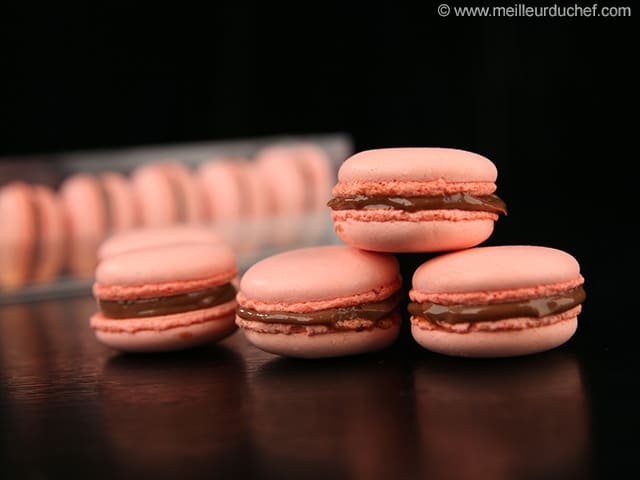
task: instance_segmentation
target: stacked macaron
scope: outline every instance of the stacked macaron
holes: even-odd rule
[[[389,328],[384,342],[374,341],[377,324],[369,319],[384,319],[383,326],[393,317],[401,285],[390,280],[400,278],[389,257],[395,253],[436,253],[414,272],[410,292],[411,335],[424,348],[447,355],[475,357],[504,357],[540,352],[562,345],[574,335],[585,294],[577,260],[567,253],[553,248],[528,245],[487,247],[477,246],[489,238],[500,215],[507,213],[506,205],[496,194],[497,169],[490,160],[473,152],[444,148],[392,148],[362,151],[343,161],[329,206],[337,235],[348,247],[314,248],[281,254],[255,264],[241,279],[236,321],[253,345],[276,354],[305,357],[335,356],[381,349],[392,342]]]
[[[52,282],[66,274],[73,277],[90,278],[98,262],[98,248],[105,239],[121,232],[143,227],[151,229],[184,225],[208,225],[216,228],[221,236],[239,253],[252,253],[276,243],[280,247],[295,245],[308,238],[310,229],[303,230],[305,217],[322,210],[333,181],[333,168],[328,153],[316,143],[298,141],[280,144],[266,144],[251,157],[223,156],[204,159],[194,166],[178,160],[161,160],[148,162],[127,171],[76,172],[62,178],[57,188],[19,181],[0,186],[0,212],[3,219],[0,232],[0,291],[15,290],[31,284]],[[325,232],[321,228],[312,239],[314,243]]]
[[[398,252],[432,252],[466,248],[479,244],[490,236],[498,216],[507,212],[504,202],[494,194],[496,187],[497,169],[490,160],[477,154],[455,149],[433,148],[392,148],[360,152],[347,159],[341,166],[338,173],[338,182],[333,189],[334,198],[328,203],[338,236],[346,243],[356,247],[375,251]]]

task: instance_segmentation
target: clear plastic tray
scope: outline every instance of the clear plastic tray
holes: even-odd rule
[[[83,172],[95,174],[107,171],[116,171],[128,175],[137,167],[153,162],[169,159],[180,162],[191,168],[195,168],[205,161],[217,158],[236,158],[251,161],[262,148],[277,145],[288,145],[308,142],[317,145],[327,154],[334,181],[340,163],[353,152],[352,140],[348,134],[339,133],[328,134],[288,135],[219,141],[179,144],[132,147],[117,149],[77,152],[62,152],[45,155],[14,157],[0,157],[0,187],[14,180],[46,185],[56,190],[64,180],[73,174]],[[220,232],[236,250],[241,273],[258,260],[281,251],[307,246],[340,243],[333,230],[328,207],[325,211],[317,210],[295,215],[273,215],[258,219],[239,219],[231,221],[212,221],[211,226]],[[27,284],[18,289],[0,291],[0,304],[24,302],[90,293],[92,281],[90,277],[78,278],[67,271],[63,272],[52,281],[38,284]],[[245,248],[235,242],[234,238],[246,238],[256,227],[257,221],[261,231],[279,231],[286,228],[288,235],[286,240],[262,240],[251,248]]]

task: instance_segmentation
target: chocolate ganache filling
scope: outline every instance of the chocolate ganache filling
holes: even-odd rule
[[[268,323],[279,323],[312,325],[333,324],[339,321],[348,320],[361,319],[375,321],[381,320],[389,316],[396,309],[400,302],[402,295],[400,290],[389,297],[381,301],[361,304],[349,307],[341,307],[302,313],[281,311],[275,312],[261,312],[240,306],[237,307],[236,312],[239,317],[246,320],[263,322]]]
[[[98,299],[98,305],[105,317],[117,319],[126,318],[136,318],[168,315],[213,307],[234,300],[236,293],[236,289],[231,283],[185,293],[163,297],[142,298],[127,300],[114,300]]]
[[[354,195],[347,197],[337,197],[330,200],[327,205],[334,210],[386,209],[396,209],[411,212],[423,210],[448,209],[457,209],[475,211],[487,211],[497,213],[507,214],[506,203],[495,194],[477,196],[464,192],[441,196],[392,197],[382,196]]]
[[[411,302],[408,306],[409,314],[425,318],[435,323],[466,323],[497,320],[509,318],[524,317],[533,317],[537,318],[545,316],[564,312],[582,303],[587,297],[582,285],[568,291],[549,296],[519,301],[495,304],[457,305],[443,305],[430,302],[420,303]]]

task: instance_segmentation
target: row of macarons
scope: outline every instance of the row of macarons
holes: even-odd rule
[[[309,142],[266,145],[250,158],[220,157],[204,161],[193,168],[179,160],[164,160],[143,164],[128,172],[108,170],[98,173],[81,172],[70,175],[56,188],[47,185],[13,181],[0,187],[0,243],[0,290],[14,290],[29,284],[47,283],[56,280],[62,273],[83,277],[92,275],[96,265],[98,245],[110,235],[139,227],[161,227],[179,224],[214,224],[234,247],[256,249],[274,242],[279,246],[291,245],[300,239],[296,218],[325,208],[334,175],[330,157],[319,145]],[[279,221],[274,236],[271,221]]]
[[[100,309],[90,321],[99,340],[119,350],[158,350],[180,348],[204,341],[217,341],[240,328],[251,343],[264,351],[287,356],[316,358],[362,353],[389,347],[399,335],[403,314],[397,309],[406,300],[396,252],[442,252],[419,267],[412,276],[408,307],[412,335],[419,344],[433,351],[453,355],[477,357],[500,357],[533,353],[557,347],[573,336],[585,296],[579,265],[574,256],[555,248],[527,245],[477,246],[491,235],[497,216],[507,211],[503,201],[495,195],[497,170],[491,161],[474,153],[448,149],[384,149],[357,153],[341,165],[330,205],[336,233],[346,244],[289,250],[256,262],[237,280],[232,252],[220,247],[173,246],[138,250],[104,259],[96,271],[94,290]],[[146,271],[144,265],[154,265],[162,256],[177,264],[159,277],[157,268]],[[134,279],[127,275],[132,265],[139,265]]]
[[[466,357],[504,357],[535,353],[555,348],[573,337],[585,295],[578,262],[570,254],[554,248],[526,245],[474,247],[431,257],[414,271],[409,287],[401,275],[397,257],[389,253],[365,251],[346,245],[326,245],[290,250],[261,259],[240,276],[234,251],[212,231],[150,229],[113,236],[100,247],[101,258],[95,273],[93,292],[99,308],[89,322],[100,342],[119,351],[152,352],[185,349],[222,340],[240,328],[248,341],[261,350],[288,357],[323,358],[358,354],[386,349],[397,340],[405,314],[410,314],[411,332],[417,343],[434,352]]]

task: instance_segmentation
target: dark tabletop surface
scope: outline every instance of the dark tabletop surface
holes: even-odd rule
[[[577,334],[565,345],[545,353],[518,358],[486,360],[457,359],[434,354],[416,346],[405,327],[397,343],[385,351],[360,356],[319,360],[284,359],[255,349],[239,332],[218,344],[182,352],[142,355],[120,354],[97,343],[87,321],[96,307],[91,295],[0,307],[0,470],[3,478],[227,478],[478,479],[571,479],[616,477],[636,461],[638,418],[634,389],[638,386],[638,371],[632,363],[631,341],[618,341],[593,326],[602,321],[597,292],[592,291],[591,305],[586,301]]]

